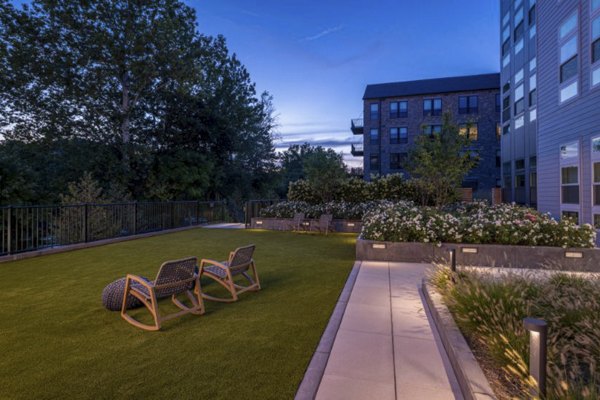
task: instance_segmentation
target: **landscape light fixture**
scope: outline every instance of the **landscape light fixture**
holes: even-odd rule
[[[456,271],[456,249],[452,249],[448,252],[450,252],[451,268],[451,271],[455,273]]]
[[[528,317],[523,320],[525,329],[530,332],[530,353],[529,372],[531,377],[535,380],[537,387],[533,388],[534,393],[531,393],[535,396],[545,397],[546,393],[546,377],[547,355],[547,324],[544,320]]]

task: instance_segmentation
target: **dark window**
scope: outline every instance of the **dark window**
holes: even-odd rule
[[[510,52],[510,38],[509,38],[503,43],[502,48],[502,57]]]
[[[538,187],[537,186],[537,174],[536,172],[532,172],[531,174],[530,172],[530,182],[529,186],[532,188]]]
[[[380,163],[379,156],[377,155],[372,155],[374,154],[370,155],[370,167],[371,171],[379,171],[380,167]]]
[[[524,108],[524,99],[522,98],[516,102],[514,106],[515,110],[515,115],[519,114],[519,113],[523,112]]]
[[[441,115],[442,107],[442,101],[439,97],[434,99],[428,99],[424,100],[423,105],[423,110],[424,116],[437,116]]]
[[[399,116],[399,109],[398,111],[399,106],[398,102],[391,102],[390,105],[390,118],[398,118]]]
[[[503,102],[503,108],[505,109],[509,107],[510,107],[510,95],[506,95],[508,96],[504,97]]]
[[[503,171],[503,175],[511,175],[511,165],[510,161],[508,162],[504,162],[502,166]]]
[[[423,134],[430,135],[437,134],[441,133],[442,129],[442,126],[440,125],[424,125],[423,128]]]
[[[403,168],[403,166],[405,162],[407,157],[407,153],[390,153],[390,169],[393,170],[397,170]]]
[[[524,25],[523,21],[521,21],[514,31],[514,42],[516,43],[523,37],[524,29]]]
[[[600,214],[594,214],[593,219],[594,217],[594,228],[596,229],[600,229]]]
[[[519,159],[515,161],[515,170],[521,170],[525,169],[525,160],[523,159]]]
[[[370,132],[370,143],[373,144],[379,144],[379,130],[377,129],[371,129]]]
[[[496,112],[500,112],[501,110],[501,96],[499,93],[495,95],[495,108]]]
[[[560,70],[560,79],[561,83],[564,82],[577,75],[578,63],[577,59],[577,55],[576,55],[561,65]]]
[[[530,26],[536,23],[536,6],[534,5],[530,8],[529,13],[529,24]]]
[[[378,120],[379,118],[379,104],[377,103],[374,103],[370,104],[370,119],[373,120]]]
[[[390,144],[406,144],[408,141],[407,129],[406,127],[402,127],[398,128],[396,127],[394,128],[390,128]]]
[[[536,105],[537,101],[537,89],[533,89],[529,94],[529,105],[532,106]]]
[[[525,175],[523,174],[518,174],[516,175],[515,176],[515,188],[524,188],[525,186]]]
[[[506,93],[510,90],[510,81],[508,81],[504,84],[503,88],[503,92]]]
[[[574,211],[562,211],[561,213],[561,217],[565,219],[569,219],[577,223],[579,218],[579,216],[578,218],[579,213]]]
[[[510,124],[506,124],[508,125],[503,126],[503,135],[509,134],[510,132]]]
[[[574,166],[570,166],[561,168],[562,204],[579,204],[579,195],[578,172],[578,167]]]
[[[529,164],[530,168],[536,168],[537,166],[537,158],[536,156],[532,156],[531,158],[530,156]]]
[[[399,117],[404,118],[406,118],[408,115],[408,102],[406,101],[400,101],[399,104]]]
[[[459,114],[478,113],[478,96],[459,96]]]
[[[501,167],[501,152],[502,151],[498,150],[496,152],[496,167],[499,168]]]
[[[596,206],[600,205],[600,163],[598,162],[593,164],[593,205]]]
[[[600,60],[600,38],[599,38],[593,42],[592,47],[592,63],[594,63]]]

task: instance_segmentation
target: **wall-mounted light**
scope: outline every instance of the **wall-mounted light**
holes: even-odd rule
[[[478,249],[476,248],[464,247],[461,249],[462,253],[476,254],[478,253]]]
[[[373,249],[385,249],[386,247],[386,245],[381,243],[374,243],[372,246]]]
[[[263,221],[256,221],[256,225],[262,225],[263,223]]]
[[[534,391],[533,395],[544,398],[546,393],[546,379],[547,357],[547,324],[544,320],[528,317],[523,320],[524,327],[530,334],[530,355],[529,372],[532,378],[533,378],[538,386],[532,389]]]
[[[566,251],[565,254],[565,258],[576,258],[580,259],[583,258],[583,254],[582,252],[570,251]]]
[[[350,227],[354,227],[355,225],[355,223],[347,223],[347,226]]]

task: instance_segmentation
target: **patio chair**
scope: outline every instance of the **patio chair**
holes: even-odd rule
[[[148,281],[138,276],[129,274],[126,278],[121,316],[129,323],[144,330],[155,331],[160,329],[162,322],[177,317],[190,313],[198,315],[204,314],[205,310],[200,288],[199,276],[194,272],[198,262],[196,257],[163,262],[154,281]],[[140,300],[150,313],[155,321],[153,325],[143,323],[135,319],[127,313],[126,300],[129,294]],[[172,303],[182,310],[165,316],[161,315],[158,308],[158,298],[171,296]],[[187,306],[176,298],[181,294],[186,294],[193,306]]]
[[[225,288],[231,294],[231,298],[223,298],[211,296],[204,293],[201,294],[203,298],[215,301],[224,302],[233,302],[238,300],[238,295],[247,291],[256,291],[260,290],[260,283],[253,258],[252,259],[255,248],[255,244],[238,248],[230,253],[228,261],[219,262],[208,259],[202,259],[200,265],[199,277],[206,276],[214,280]],[[245,286],[235,283],[233,278],[239,275],[243,276],[250,284]],[[253,277],[248,274],[251,269]]]
[[[298,231],[302,228],[303,229],[304,228],[305,214],[303,213],[295,213],[292,222],[292,230],[294,230]]]
[[[331,227],[333,216],[330,214],[322,214],[319,219],[316,223],[316,228],[320,231],[318,232],[323,232],[327,235]]]

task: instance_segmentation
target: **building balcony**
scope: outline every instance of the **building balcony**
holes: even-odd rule
[[[363,144],[359,143],[355,144],[352,144],[351,147],[351,153],[353,156],[360,157],[364,155],[364,148]]]
[[[356,119],[352,119],[351,122],[351,131],[356,135],[362,135],[364,131],[364,123],[362,118],[358,118]]]

